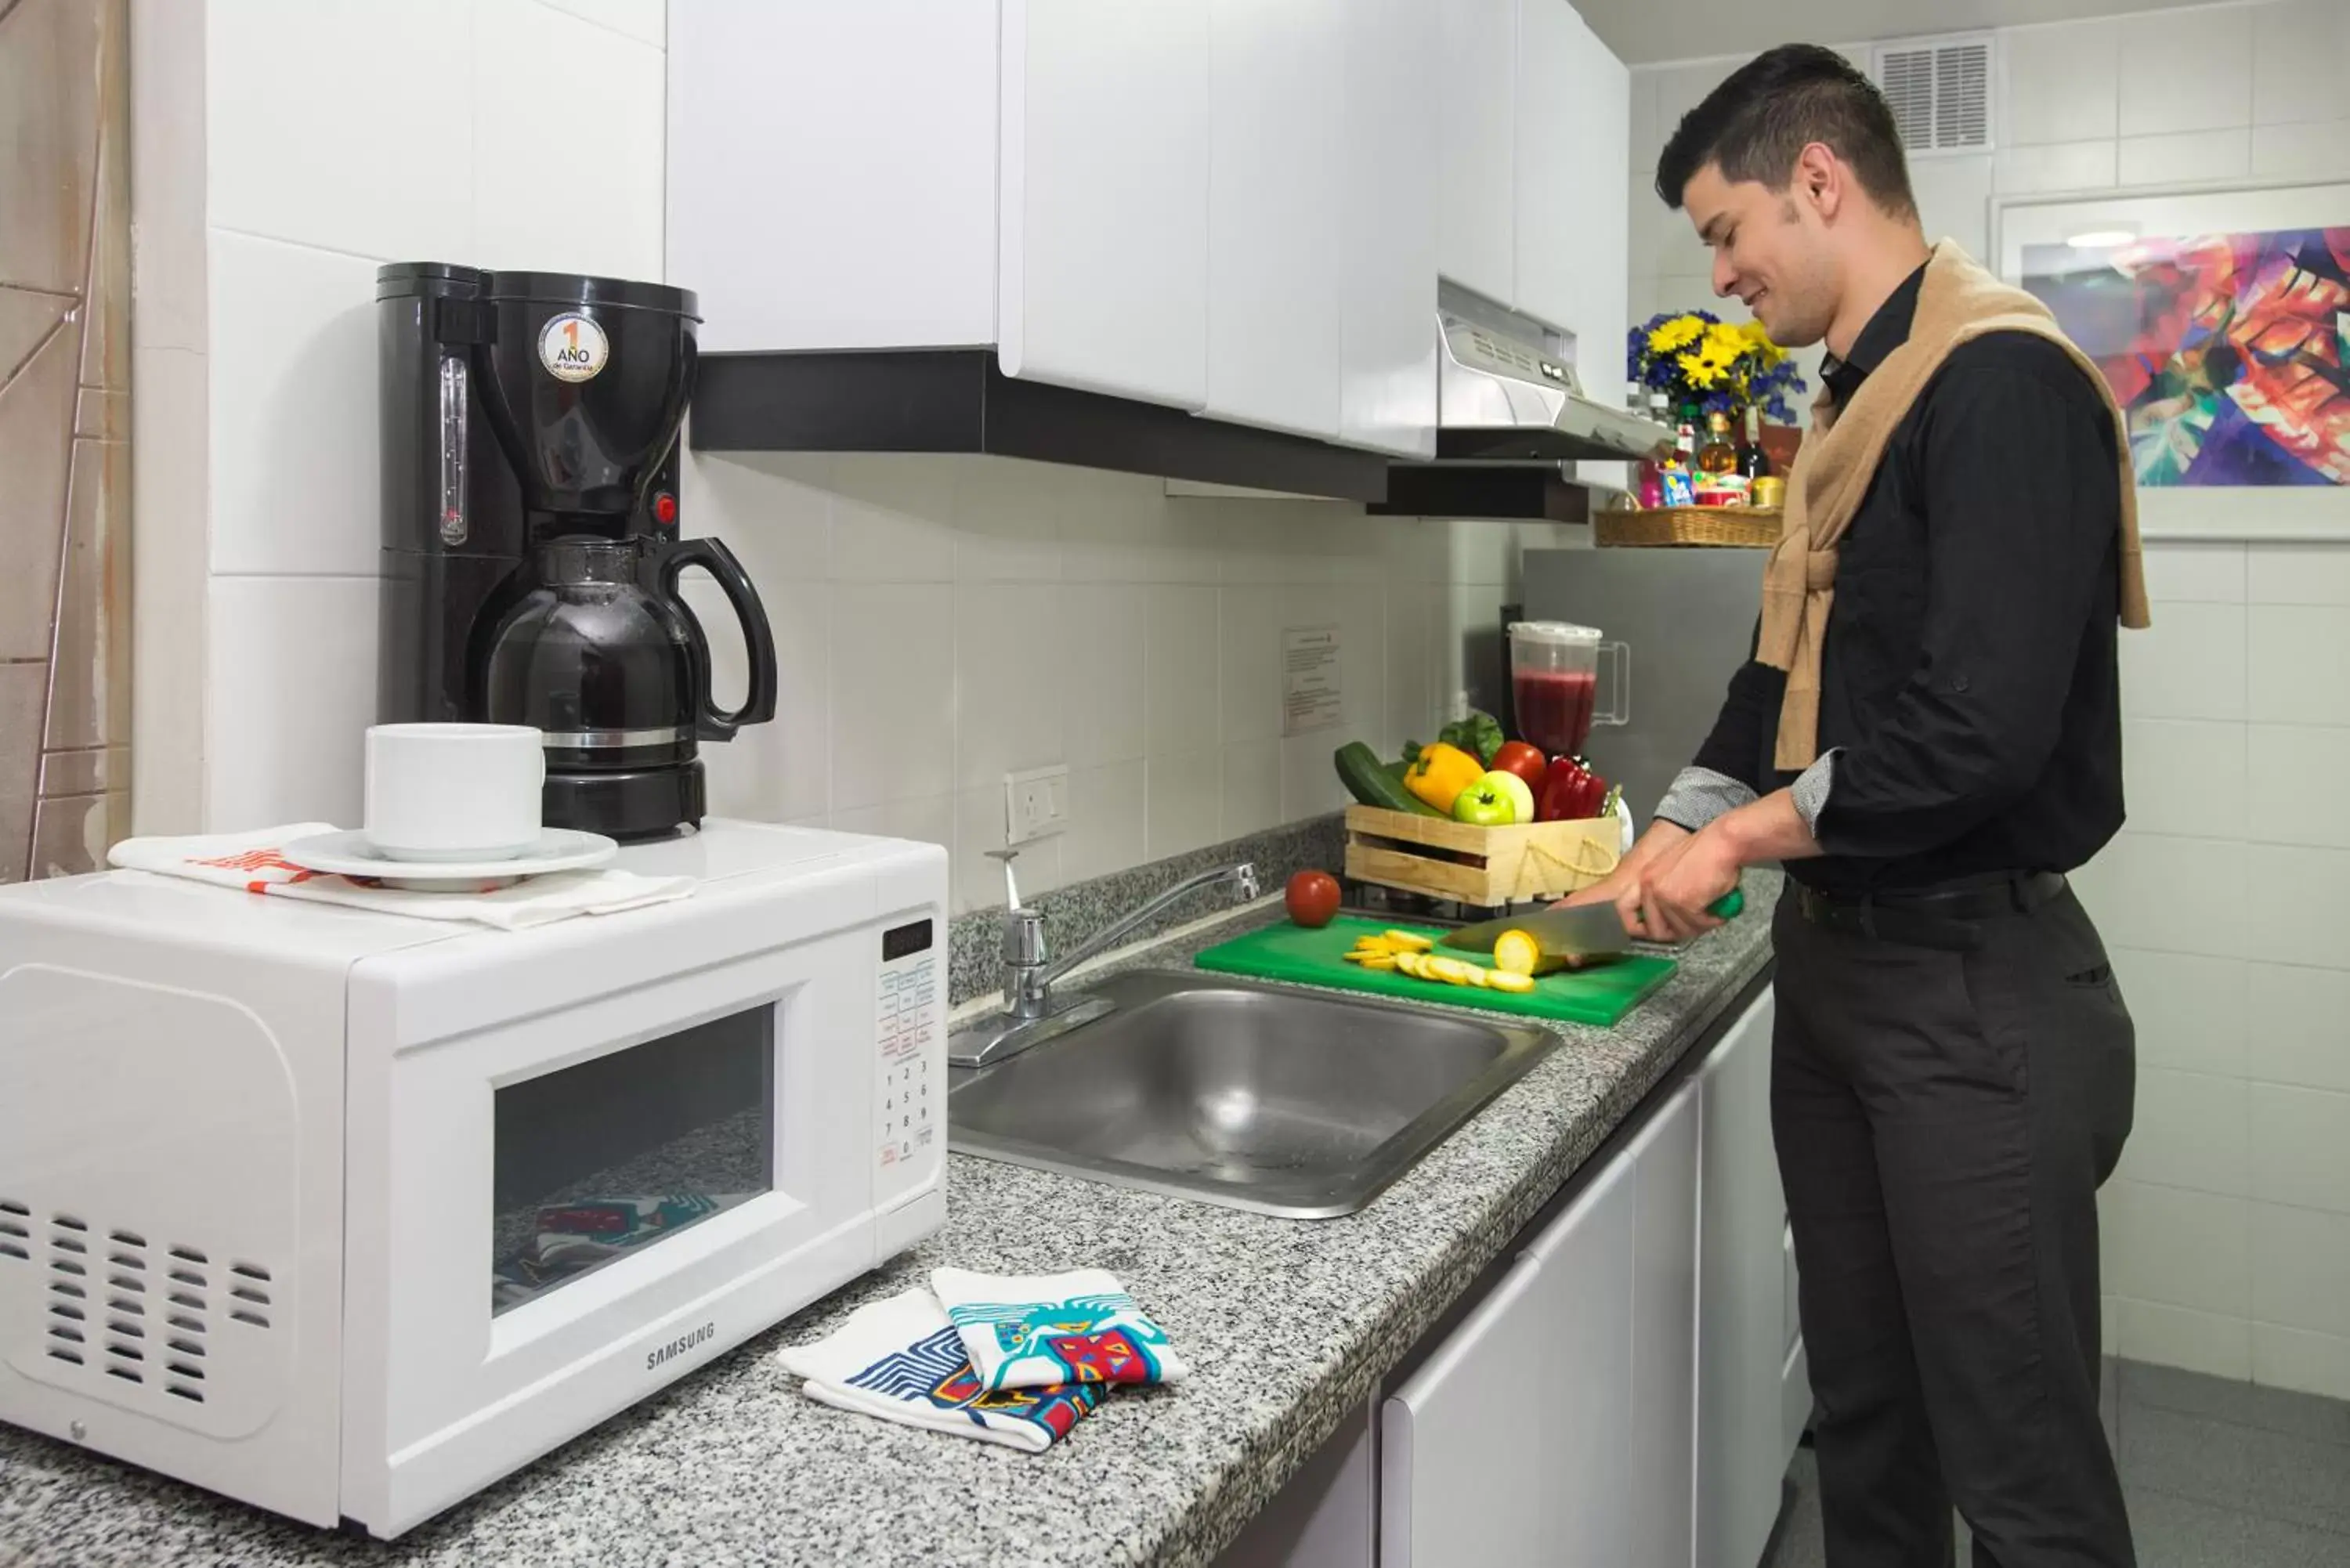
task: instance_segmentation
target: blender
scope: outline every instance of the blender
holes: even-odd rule
[[[1620,725],[1629,722],[1629,649],[1623,641],[1604,641],[1600,629],[1562,621],[1520,621],[1508,626],[1514,715],[1518,736],[1551,757],[1581,755],[1595,724]],[[1609,707],[1602,711],[1597,703],[1603,652],[1613,661]]]

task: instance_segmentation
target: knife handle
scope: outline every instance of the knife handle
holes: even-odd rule
[[[1707,912],[1723,920],[1734,919],[1742,912],[1745,903],[1742,889],[1735,888],[1708,907]]]

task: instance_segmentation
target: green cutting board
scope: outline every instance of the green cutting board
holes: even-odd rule
[[[1311,929],[1284,921],[1201,952],[1194,961],[1200,969],[1242,976],[1346,989],[1400,998],[1604,1026],[1612,1025],[1669,979],[1678,966],[1673,960],[1644,955],[1627,956],[1581,971],[1542,976],[1533,992],[1521,994],[1439,984],[1391,971],[1370,971],[1343,960],[1359,938],[1398,929],[1438,940],[1443,930],[1406,925],[1393,926],[1341,917],[1324,929]],[[1491,957],[1447,950],[1445,955],[1477,963],[1487,963]]]

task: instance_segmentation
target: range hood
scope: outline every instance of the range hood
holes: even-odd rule
[[[1378,514],[1588,521],[1590,495],[1569,465],[1581,461],[1617,462],[1647,457],[1675,440],[1673,429],[1586,393],[1563,335],[1446,284],[1439,301],[1439,422],[1435,462],[1393,465],[1387,500],[1369,508]]]

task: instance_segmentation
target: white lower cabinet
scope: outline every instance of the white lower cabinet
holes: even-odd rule
[[[1781,1480],[1809,1408],[1787,1234],[1767,1116],[1772,998],[1766,991],[1558,1214],[1523,1241],[1522,1251],[1411,1374],[1348,1420],[1220,1560],[1226,1568],[1440,1568],[1523,1564],[1552,1568],[1754,1568],[1777,1517]]]

